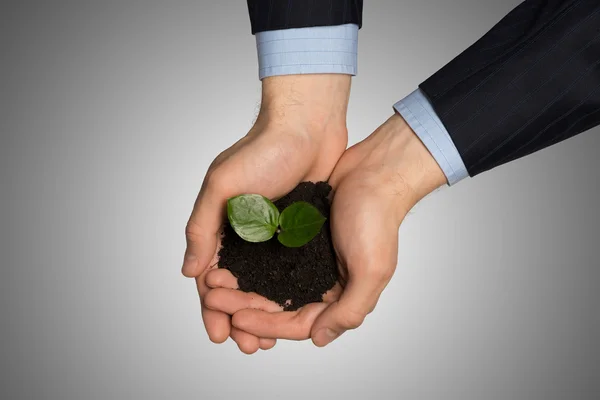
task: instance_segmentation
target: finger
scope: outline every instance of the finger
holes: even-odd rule
[[[209,271],[206,276],[206,281],[208,286],[214,288],[219,288],[238,289],[237,280],[228,270],[216,268]],[[268,350],[272,348],[276,345],[276,339],[271,339],[259,338],[259,345],[262,350]],[[215,299],[211,294],[210,298],[211,305],[213,301],[219,303],[221,300],[227,302],[227,298],[220,299],[219,291],[217,291]],[[281,307],[274,305],[273,310],[279,311]],[[244,303],[244,299],[242,299],[238,307],[243,307]],[[240,297],[246,298],[246,296],[236,296],[236,299]],[[227,295],[230,293],[226,293],[223,295]],[[238,300],[234,300],[237,304]]]
[[[285,311],[273,313],[260,310],[250,309],[243,309],[235,313],[232,318],[232,325],[237,328],[262,338],[266,338],[294,340],[304,340],[310,338],[311,326],[318,316],[329,306],[325,303],[313,303],[293,312]]]
[[[276,339],[261,338],[260,337],[259,342],[260,349],[264,350],[268,350],[273,348],[276,345],[277,341]]]
[[[225,214],[225,209],[226,197],[216,182],[218,182],[217,178],[207,175],[196,201],[185,231],[187,244],[182,269],[182,273],[188,277],[194,277],[199,275],[208,265],[216,251],[220,230]]]
[[[366,317],[374,308],[383,289],[381,281],[367,276],[363,276],[359,278],[350,279],[339,300],[331,304],[316,320],[311,330],[311,337],[315,345],[319,347],[327,345],[348,330],[358,328],[363,322]]]
[[[225,313],[207,308],[204,303],[204,299],[210,290],[205,283],[205,274],[203,274],[196,278],[197,289],[200,299],[202,316],[206,330],[210,340],[215,343],[224,343],[230,335],[231,327],[231,319],[229,315]]]
[[[229,270],[221,268],[216,268],[211,270],[207,273],[206,280],[206,284],[211,288],[216,288],[239,289],[237,279]]]
[[[217,288],[209,291],[204,301],[206,307],[212,310],[223,312],[227,314],[232,315],[243,309],[256,309],[268,312],[278,312],[282,310],[281,306],[255,293],[248,293],[233,289]]]
[[[247,333],[239,329],[233,328],[231,330],[231,337],[237,344],[239,349],[244,353],[249,355],[257,352],[260,347],[259,339],[257,337]]]
[[[323,302],[326,303],[331,303],[338,300],[340,297],[343,290],[343,287],[341,286],[339,281],[335,283],[334,287],[327,291],[323,296]],[[342,277],[338,276],[338,280]]]

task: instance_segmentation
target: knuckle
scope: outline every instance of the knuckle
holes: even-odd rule
[[[226,175],[227,175],[224,169],[220,167],[215,168],[211,168],[207,173],[204,180],[204,184],[207,190],[215,191],[219,191],[226,185],[228,180]]]
[[[361,326],[364,321],[365,317],[366,317],[364,313],[358,312],[354,310],[347,310],[340,316],[340,323],[344,328],[349,329],[355,329]]]
[[[214,310],[219,303],[219,295],[218,291],[214,290],[209,290],[205,295],[203,300],[205,307],[209,308]]]
[[[245,330],[246,327],[247,329],[247,318],[244,317],[244,310],[241,310],[236,313],[231,317],[231,321],[232,325],[233,326],[239,329]]]
[[[217,172],[220,170],[216,169],[210,168],[207,172],[204,179],[204,184],[207,188],[211,188],[215,186],[218,182],[219,181],[218,179],[220,174]]]
[[[187,224],[185,229],[185,233],[186,239],[187,239],[192,242],[198,242],[202,234],[202,231],[200,227],[197,223],[192,220],[190,220]]]
[[[310,318],[312,317],[306,313],[298,313],[293,319],[293,326],[294,324],[297,331],[299,338],[306,339],[310,338],[310,334],[313,322],[314,322],[314,318]]]
[[[222,287],[223,285],[223,279],[221,275],[219,274],[220,270],[216,269],[207,273],[205,280],[206,284],[210,287]]]

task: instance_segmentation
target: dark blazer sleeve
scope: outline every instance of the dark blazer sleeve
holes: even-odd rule
[[[248,7],[251,23],[252,33],[274,30],[322,26],[330,26],[346,24],[357,24],[360,28],[362,24],[362,18],[363,0],[247,0]]]
[[[578,134],[600,124],[600,0],[529,0],[523,2],[477,42],[431,77],[420,86],[451,136],[471,176],[532,153]]]

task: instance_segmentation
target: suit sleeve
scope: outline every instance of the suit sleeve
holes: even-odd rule
[[[529,0],[523,2],[478,41],[419,86],[447,130],[469,173],[473,176],[565,140],[600,124],[600,1],[596,0]]]
[[[252,33],[295,28],[319,27],[352,24],[362,27],[362,20],[363,0],[247,0],[251,24]]]

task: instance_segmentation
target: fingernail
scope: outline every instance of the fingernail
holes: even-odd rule
[[[182,269],[183,273],[187,275],[191,275],[195,272],[197,264],[197,259],[196,255],[186,254],[184,258],[184,261]]]
[[[323,328],[316,333],[314,340],[315,345],[319,346],[320,347],[325,346],[334,340],[339,334],[336,332],[328,328]]]

